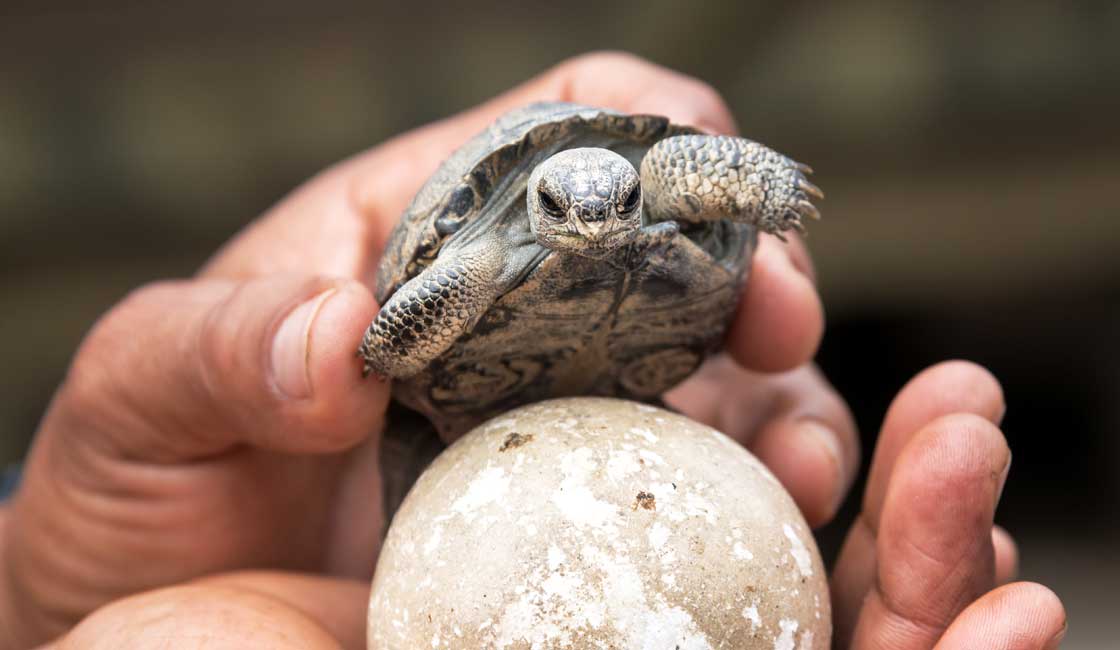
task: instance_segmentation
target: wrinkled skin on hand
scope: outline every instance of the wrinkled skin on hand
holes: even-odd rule
[[[325,171],[289,196],[228,243],[193,279],[142,286],[104,316],[82,344],[36,435],[19,492],[0,511],[0,648],[22,648],[50,641],[59,648],[196,647],[203,637],[214,647],[362,648],[366,591],[378,551],[382,519],[377,453],[389,386],[363,380],[353,352],[377,308],[369,289],[385,237],[415,190],[452,150],[507,109],[533,101],[560,100],[663,115],[719,134],[736,128],[720,96],[703,83],[626,55],[607,53],[575,58],[474,109],[400,136]],[[1009,457],[997,420],[1003,406],[998,384],[982,369],[958,362],[927,371],[904,389],[886,417],[861,518],[852,531],[832,580],[839,646],[869,648],[1052,647],[1065,621],[1060,604],[1047,589],[1022,583],[995,588],[1015,573],[1011,539],[990,522]],[[831,518],[853,479],[860,454],[848,409],[811,364],[824,323],[807,253],[795,238],[786,246],[764,236],[727,342],[727,352],[665,398],[673,406],[734,436],[771,467],[814,526]]]

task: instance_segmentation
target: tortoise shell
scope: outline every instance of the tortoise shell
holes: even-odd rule
[[[419,374],[393,383],[395,399],[427,416],[447,440],[456,437],[488,417],[525,403],[558,396],[601,395],[652,400],[691,374],[706,356],[718,349],[742,288],[756,241],[755,228],[742,222],[718,221],[704,224],[680,224],[682,230],[669,245],[644,255],[619,255],[612,259],[600,260],[551,252],[513,289],[500,297],[475,326]],[[628,115],[591,107],[559,103],[539,103],[507,113],[452,154],[419,191],[391,235],[379,266],[376,297],[382,305],[398,288],[433,262],[445,242],[486,211],[498,210],[527,221],[525,187],[535,166],[559,151],[583,146],[613,149],[637,167],[652,144],[666,137],[699,132],[655,115]]]

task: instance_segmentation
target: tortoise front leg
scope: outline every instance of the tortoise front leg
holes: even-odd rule
[[[808,166],[794,161],[760,144],[739,137],[704,135],[686,135],[667,138],[655,144],[642,160],[641,175],[645,202],[653,221],[673,220],[695,222],[729,219],[753,224],[760,230],[783,238],[781,232],[792,229],[803,230],[802,218],[819,218],[819,213],[808,197],[823,198],[823,193],[804,176],[812,171]]]
[[[435,358],[444,352],[463,334],[469,330],[501,294],[508,283],[502,281],[506,264],[505,250],[501,246],[484,245],[440,255],[432,265],[406,283],[391,296],[367,330],[358,351],[364,360],[363,376],[373,372],[384,377],[405,378],[420,372]]]

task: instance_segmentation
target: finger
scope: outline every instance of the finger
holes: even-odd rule
[[[782,247],[783,251],[788,254],[795,269],[815,284],[817,280],[816,270],[807,247],[801,237],[796,232],[786,233],[787,240]]]
[[[1005,409],[1002,391],[998,382],[988,371],[972,363],[961,361],[951,361],[935,365],[920,373],[902,389],[889,408],[879,435],[864,496],[862,510],[844,542],[834,568],[832,579],[834,624],[838,640],[850,638],[864,599],[874,579],[877,558],[875,542],[884,496],[900,450],[928,423],[939,417],[953,413],[972,413],[998,424]]]
[[[546,84],[552,84],[551,93],[561,100],[606,107],[625,112],[663,115],[680,124],[696,126],[711,133],[735,134],[738,130],[730,110],[718,92],[705,82],[624,52],[602,51],[579,56],[561,63],[546,74]],[[513,105],[524,103],[523,99],[514,97]],[[627,78],[627,84],[618,84],[618,78]]]
[[[765,375],[747,371],[722,354],[708,361],[695,376],[665,395],[666,402],[688,416],[717,428],[747,447],[765,463],[791,494],[811,526],[818,526],[831,519],[854,479],[859,464],[859,443],[854,421],[844,402],[815,367],[808,365],[793,371],[777,375]]]
[[[824,330],[823,306],[810,277],[796,267],[789,251],[785,250],[782,244],[769,235],[762,235],[755,253],[744,294],[738,306],[727,336],[727,350],[743,367],[764,372],[778,372],[792,369],[809,362],[816,353]]]
[[[241,283],[202,281],[156,284],[136,292],[105,317],[83,345],[62,390],[57,417],[71,420],[61,430],[89,432],[91,425],[105,437],[90,442],[115,445],[122,454],[147,460],[181,460],[215,454],[242,443],[285,452],[331,452],[351,447],[379,428],[388,396],[387,385],[362,380],[355,354],[363,330],[353,325],[370,321],[377,309],[367,289],[355,282],[290,276],[280,276]],[[149,434],[122,440],[117,431],[145,431]],[[140,418],[148,427],[127,427]],[[172,439],[161,432],[182,432]]]
[[[1053,592],[1042,585],[1021,582],[997,588],[972,604],[953,622],[936,646],[934,650],[969,650],[975,648],[994,650],[1053,650],[1058,648],[1067,630],[1067,620],[1063,604]]]
[[[1000,423],[1006,409],[1002,389],[997,379],[988,371],[982,367],[967,361],[949,361],[934,366],[920,373],[905,386],[889,407],[876,445],[864,498],[863,510],[870,518],[874,529],[885,496],[889,479],[893,472],[897,456],[917,431],[936,418],[953,413],[968,413],[977,415],[996,425]]]
[[[861,648],[919,649],[931,647],[963,608],[995,586],[995,562],[991,539],[992,518],[1010,465],[1010,452],[1001,432],[989,420],[973,415],[954,415],[941,418],[924,427],[900,454],[884,503],[876,546],[878,558],[876,580],[864,604],[857,623],[852,645]]]
[[[838,648],[853,647],[850,643],[867,594],[874,580],[877,565],[876,546],[876,533],[872,530],[867,517],[862,514],[856,518],[848,532],[836,561],[830,580],[834,637]]]
[[[253,592],[279,600],[307,615],[325,630],[345,648],[365,648],[367,611],[369,598],[369,582],[313,575],[272,571],[247,571],[210,577],[197,581],[199,585],[224,587]]]
[[[218,649],[253,648],[364,649],[364,625],[367,590],[360,583],[330,578],[276,574],[257,574],[244,579],[234,576],[150,591],[114,602],[94,612],[65,636],[48,647],[60,650],[81,650],[107,648],[166,648],[170,650],[204,647]]]
[[[783,417],[774,421],[761,430],[751,450],[774,474],[795,500],[810,526],[819,527],[829,522],[834,516],[849,488],[854,474],[853,464],[846,463],[837,439],[855,436],[847,433],[840,435],[837,430],[814,418]]]
[[[603,51],[585,54],[565,60],[541,74],[482,104],[424,128],[429,147],[427,160],[433,168],[462,142],[485,128],[500,116],[510,110],[540,101],[572,102],[630,113],[646,113],[662,115],[679,124],[695,126],[712,133],[735,133],[737,129],[733,116],[721,96],[707,83],[624,52]],[[421,136],[421,130],[406,135]],[[622,78],[627,80],[624,85],[617,82]]]
[[[203,272],[217,277],[240,278],[279,270],[308,272],[359,278],[371,285],[374,268],[388,235],[406,205],[426,179],[451,152],[508,110],[538,101],[564,101],[600,106],[626,112],[645,112],[666,115],[678,123],[691,124],[713,132],[734,133],[736,124],[721,97],[707,84],[627,54],[603,52],[572,58],[514,89],[469,111],[404,134],[326,171],[272,209],[212,259]]]
[[[1009,583],[1017,577],[1019,557],[1018,548],[1012,536],[1004,529],[997,525],[992,528],[992,541],[995,557],[995,566],[996,584],[1001,585]]]

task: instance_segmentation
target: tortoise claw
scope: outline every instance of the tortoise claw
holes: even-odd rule
[[[797,187],[806,194],[818,200],[822,200],[826,197],[821,189],[804,178],[799,178],[796,183]]]
[[[374,371],[374,367],[369,361],[365,346],[364,344],[356,351],[355,356],[363,359],[363,363],[361,373],[362,379],[369,379],[372,375],[374,382],[383,383],[386,381],[386,377]]]
[[[363,379],[368,379],[372,377],[372,381],[379,383],[385,383],[388,379],[381,374],[374,371],[373,367],[367,364],[363,366],[362,373]]]
[[[821,215],[819,211],[810,201],[802,199],[796,202],[795,207],[799,214],[820,221]]]

